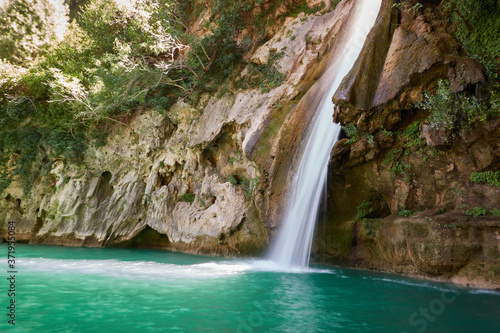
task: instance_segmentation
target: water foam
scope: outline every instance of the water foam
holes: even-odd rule
[[[362,279],[367,279],[373,281],[379,281],[393,283],[409,286],[423,288],[428,288],[438,290],[444,292],[452,292],[452,290],[447,288],[445,288],[425,282],[413,282],[396,279],[386,278],[362,277],[364,278]]]
[[[181,265],[161,263],[150,261],[121,261],[113,259],[109,260],[80,260],[58,259],[32,258],[20,259],[19,264],[22,269],[26,271],[74,273],[122,277],[156,279],[211,279],[237,275],[242,273],[251,269],[250,264],[240,263],[217,263],[213,262],[189,265]]]
[[[19,265],[25,271],[60,273],[73,273],[97,275],[130,278],[165,279],[212,279],[240,275],[246,272],[254,271],[265,272],[306,274],[313,273],[332,273],[332,270],[307,268],[292,268],[280,265],[272,261],[255,259],[230,261],[211,262],[188,265],[181,265],[164,263],[160,263],[152,261],[122,261],[114,259],[102,260],[46,259],[48,258],[24,258],[19,260]]]

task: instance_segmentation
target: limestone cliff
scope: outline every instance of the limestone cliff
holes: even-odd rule
[[[253,64],[266,64],[271,54],[282,53],[275,65],[286,75],[285,83],[273,89],[241,89],[212,96],[202,96],[201,107],[197,109],[181,101],[174,105],[164,116],[152,110],[143,110],[131,117],[125,125],[115,125],[104,146],[87,150],[83,163],[77,165],[59,161],[47,172],[42,171],[29,193],[25,194],[20,181],[15,181],[6,189],[0,202],[0,228],[5,235],[8,221],[16,220],[18,241],[76,246],[153,247],[197,253],[258,255],[268,248],[268,234],[278,223],[279,206],[285,189],[288,167],[313,110],[310,106],[321,98],[324,87],[313,86],[314,81],[323,73],[332,57],[335,46],[343,37],[345,23],[356,3],[347,0],[340,3],[334,11],[325,8],[313,14],[302,13],[286,18],[284,24],[268,31],[267,42],[246,55],[250,65],[240,73],[235,73],[235,81],[244,80]],[[189,29],[200,35],[208,33],[204,27],[212,14],[205,9]],[[309,7],[318,6],[321,1],[308,1]],[[273,1],[268,1],[260,7],[263,11]],[[279,13],[287,9],[279,7]]]

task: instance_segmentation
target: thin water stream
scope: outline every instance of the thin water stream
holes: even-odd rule
[[[345,27],[350,30],[343,46],[340,50],[339,61],[333,63],[317,84],[330,87],[316,109],[314,119],[310,125],[309,135],[305,140],[305,148],[300,158],[298,169],[292,181],[288,208],[280,230],[270,252],[269,258],[285,267],[307,267],[309,263],[311,244],[323,190],[326,183],[328,162],[331,151],[338,139],[341,128],[338,124],[333,123],[332,118],[334,107],[332,97],[344,78],[352,68],[360,53],[367,36],[374,24],[381,6],[381,0],[360,0],[357,5],[354,18],[350,21],[351,27]]]

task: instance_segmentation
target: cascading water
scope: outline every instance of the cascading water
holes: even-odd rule
[[[285,267],[308,267],[311,245],[322,192],[326,183],[328,162],[332,148],[338,139],[341,126],[332,122],[332,116],[334,105],[331,99],[343,79],[352,68],[360,53],[365,40],[375,21],[381,6],[382,0],[358,0],[355,16],[350,22],[351,27],[338,61],[326,72],[318,83],[330,87],[316,109],[314,118],[310,125],[312,129],[307,139],[305,148],[299,163],[299,167],[292,183],[291,195],[286,215],[279,233],[270,253],[270,259]]]

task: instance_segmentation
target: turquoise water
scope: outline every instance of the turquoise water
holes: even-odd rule
[[[16,285],[16,326],[7,324],[8,291],[6,252],[7,244],[0,244],[2,281],[0,285],[1,315],[0,331],[25,332],[381,332],[500,332],[500,293],[471,290],[450,285],[370,272],[317,266],[306,272],[286,272],[266,261],[213,258],[150,250],[69,248],[49,246],[17,245],[16,253],[21,258],[17,264]]]

